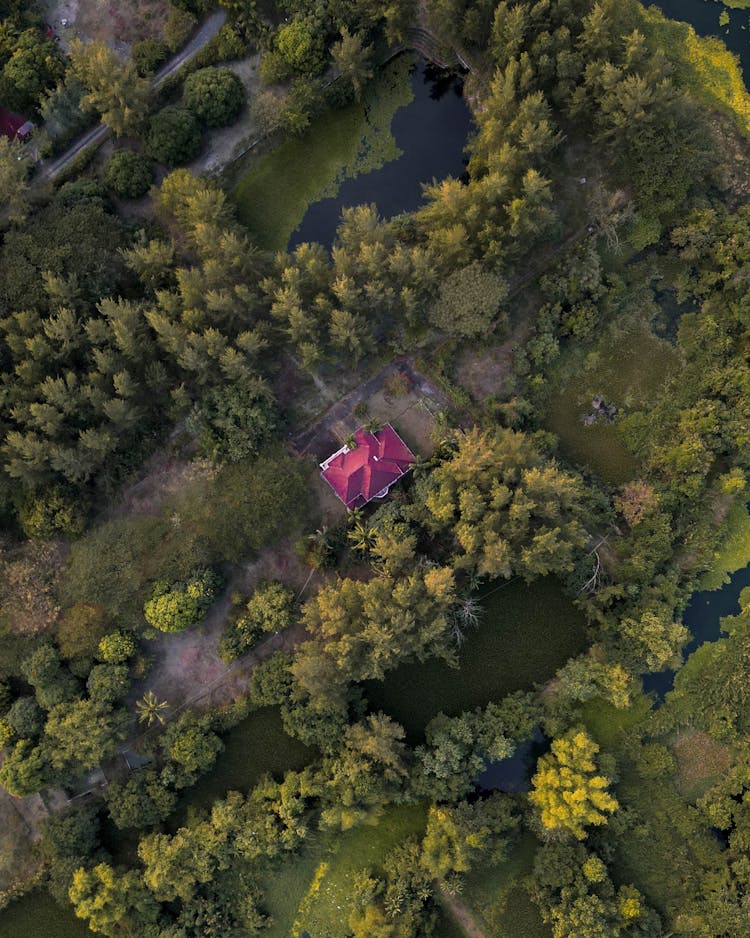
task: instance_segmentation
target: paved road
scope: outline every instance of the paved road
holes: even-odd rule
[[[218,32],[227,19],[227,11],[222,8],[214,13],[208,18],[186,46],[155,75],[152,81],[152,89],[156,90],[167,78],[176,72],[208,44]],[[99,124],[79,137],[66,151],[52,162],[41,165],[41,169],[36,178],[36,183],[45,183],[53,180],[75,160],[80,153],[93,146],[99,146],[112,133],[105,124]]]

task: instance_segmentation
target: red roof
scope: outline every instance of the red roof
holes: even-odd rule
[[[391,486],[410,470],[416,458],[389,424],[373,434],[361,428],[353,435],[357,445],[351,449],[345,446],[321,464],[322,475],[348,509],[360,507],[377,497],[384,497]]]
[[[33,124],[24,117],[14,113],[0,106],[0,134],[12,139],[24,139],[30,133],[33,128]]]

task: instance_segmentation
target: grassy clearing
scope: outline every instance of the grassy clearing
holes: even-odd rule
[[[307,891],[299,906],[291,932],[291,938],[299,938],[305,930],[311,935],[329,938],[345,938],[349,933],[345,910],[350,908],[354,874],[364,869],[378,871],[387,854],[395,847],[411,836],[422,836],[426,823],[427,805],[396,805],[386,809],[376,825],[359,827],[336,837],[331,852],[317,865]]]
[[[399,157],[401,153],[390,130],[392,118],[398,109],[410,103],[413,93],[409,76],[413,60],[410,56],[402,56],[384,68],[376,80],[369,84],[361,101],[322,114],[302,137],[287,140],[274,150],[258,158],[233,190],[232,196],[238,207],[238,216],[254,235],[262,248],[283,251],[292,233],[301,221],[309,204],[323,198],[335,196],[345,180],[376,169]]]
[[[703,575],[698,585],[698,590],[718,590],[729,582],[729,575],[747,566],[750,562],[750,515],[747,505],[742,502],[736,502],[730,510],[726,522],[726,533],[721,547],[714,555],[710,568]]]
[[[287,770],[300,770],[314,758],[317,753],[284,733],[278,708],[265,708],[253,712],[223,736],[225,748],[219,756],[213,770],[185,793],[170,821],[170,826],[176,829],[184,822],[190,809],[208,809],[214,801],[225,796],[229,790],[248,792],[265,773],[280,778]]]
[[[71,907],[62,908],[45,890],[35,890],[13,903],[0,913],[0,938],[57,938],[90,938],[93,934],[74,914]]]
[[[478,867],[465,877],[461,900],[470,910],[479,924],[494,938],[545,938],[551,934],[519,881],[531,872],[538,843],[534,835],[527,831],[511,849],[505,862],[496,866]]]
[[[731,751],[725,746],[713,739],[703,731],[692,731],[679,735],[673,742],[671,746],[677,762],[677,770],[675,782],[678,790],[686,799],[693,802],[712,787],[729,769],[732,759]]]
[[[329,846],[330,838],[317,836],[302,852],[278,866],[269,869],[261,879],[259,885],[263,898],[263,909],[272,917],[272,924],[264,933],[265,938],[289,938],[300,905]]]
[[[675,69],[676,81],[694,96],[711,107],[730,115],[744,136],[750,137],[750,94],[743,80],[742,70],[737,56],[728,50],[720,39],[713,37],[699,37],[691,25],[670,20],[654,6],[647,7],[632,3],[632,9],[642,32],[666,52]],[[745,7],[749,0],[729,0],[726,5]]]
[[[654,395],[671,371],[678,366],[678,355],[669,343],[656,337],[645,322],[638,321],[625,324],[616,323],[604,332],[599,341],[589,352],[570,345],[556,367],[547,412],[546,427],[560,437],[563,453],[576,464],[587,466],[604,480],[613,484],[621,484],[633,478],[637,471],[637,461],[622,439],[617,421],[610,423],[601,420],[588,428],[581,421],[582,416],[591,410],[591,400],[597,394],[617,405],[620,410],[638,406]]]
[[[618,742],[626,731],[636,726],[645,720],[652,707],[652,701],[642,693],[634,697],[629,707],[622,710],[616,708],[611,704],[599,699],[594,699],[580,706],[579,711],[582,721],[595,741],[603,748],[611,751],[617,749]]]
[[[488,593],[483,602],[484,616],[478,629],[469,635],[460,655],[460,667],[455,670],[437,658],[421,664],[403,665],[391,672],[384,681],[370,681],[365,684],[365,692],[372,710],[383,710],[404,726],[411,741],[419,741],[428,722],[440,711],[452,716],[480,706],[520,689],[529,689],[549,679],[571,657],[581,652],[587,644],[584,618],[562,591],[558,581],[551,577],[537,580],[530,586],[519,580],[511,581]]]

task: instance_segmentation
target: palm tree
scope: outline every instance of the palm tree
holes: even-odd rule
[[[168,701],[159,701],[154,692],[150,689],[141,699],[136,702],[136,710],[138,714],[138,721],[147,724],[150,728],[156,720],[163,726],[165,722],[164,711],[169,707]]]
[[[383,423],[376,418],[370,418],[364,425],[364,430],[369,433],[374,434],[380,431],[383,427]]]
[[[375,533],[368,521],[361,519],[357,519],[352,527],[347,533],[347,537],[354,551],[365,556],[372,547],[375,541]]]
[[[307,536],[309,547],[306,558],[307,563],[314,567],[319,569],[325,567],[329,562],[333,546],[328,526],[324,525],[312,533]]]

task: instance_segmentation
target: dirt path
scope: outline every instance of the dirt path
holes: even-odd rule
[[[441,903],[468,938],[490,938],[477,923],[469,909],[454,895],[449,894],[444,885],[441,885],[440,889],[441,895]]]
[[[227,12],[222,8],[207,18],[201,27],[183,49],[155,75],[152,84],[152,89],[157,89],[166,79],[177,71],[207,45],[212,40],[226,20]],[[56,159],[49,163],[42,163],[34,184],[41,185],[51,182],[65,170],[79,155],[90,147],[98,146],[110,136],[111,132],[106,125],[101,124],[82,135]]]

